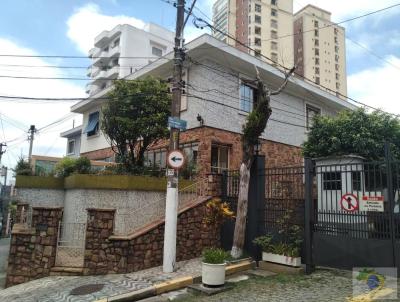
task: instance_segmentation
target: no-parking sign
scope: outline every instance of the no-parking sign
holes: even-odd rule
[[[341,197],[340,204],[341,208],[346,211],[349,212],[354,212],[358,210],[359,208],[359,201],[357,197],[354,194],[348,193]]]

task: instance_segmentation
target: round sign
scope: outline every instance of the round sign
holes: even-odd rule
[[[344,195],[343,195],[340,201],[340,205],[342,209],[348,212],[353,212],[358,210],[359,208],[359,203],[358,199],[354,194],[348,193]]]
[[[178,150],[173,150],[175,151],[171,151],[168,155],[167,160],[169,166],[174,169],[179,169],[184,165],[185,161],[185,160],[184,156],[182,152]]]

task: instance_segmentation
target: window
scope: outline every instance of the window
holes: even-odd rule
[[[152,54],[156,56],[161,57],[163,52],[162,53],[162,49],[153,46],[152,49]]]
[[[336,28],[334,28],[334,34],[337,35],[338,33],[338,29]]]
[[[335,44],[338,44],[338,38],[335,36],[334,38]]]
[[[154,150],[150,150],[145,152],[144,157],[144,165],[148,167],[150,167],[155,170],[163,169],[166,168],[166,150],[164,149],[158,149]]]
[[[279,28],[278,27],[278,25],[277,20],[271,20],[271,27],[275,29]]]
[[[278,55],[275,53],[271,53],[271,60],[276,63],[278,62]]]
[[[261,5],[259,4],[255,4],[255,12],[257,12],[261,13]]]
[[[320,85],[320,78],[318,77],[315,78],[315,83],[318,85]]]
[[[257,15],[255,15],[255,23],[260,24],[261,24],[261,16]]]
[[[335,64],[335,67],[336,71],[339,71],[339,64]]]
[[[314,36],[317,37],[319,36],[319,30],[315,29],[317,30],[314,30]]]
[[[335,52],[338,53],[339,51],[339,46],[335,46]]]
[[[315,74],[319,75],[320,73],[320,71],[319,67],[315,67]]]
[[[243,83],[240,86],[240,110],[247,112],[251,112],[253,108],[254,101],[256,96],[255,90],[254,88]]]
[[[315,65],[319,65],[320,61],[319,62],[319,58],[315,58]]]
[[[309,130],[311,129],[313,125],[314,117],[321,114],[321,110],[320,109],[313,106],[307,104],[306,107],[306,126],[307,130]]]
[[[254,41],[255,45],[257,46],[261,46],[261,39],[259,38],[255,38]]]
[[[180,145],[180,149],[183,150],[184,153],[186,157],[188,163],[190,163],[194,165],[197,163],[198,153],[198,144],[197,142],[193,142],[193,143],[182,144]]]
[[[257,49],[255,49],[254,52],[254,56],[257,57],[261,57],[261,50]]]
[[[212,145],[211,152],[211,172],[214,173],[221,173],[224,171],[228,170],[229,166],[228,164],[229,160],[229,147],[227,146],[216,145]]]
[[[255,34],[257,35],[261,35],[261,27],[257,27],[256,25],[255,30]]]
[[[324,172],[323,175],[323,189],[326,190],[341,190],[341,172]]]
[[[271,5],[277,5],[277,0],[271,0]]]
[[[335,61],[338,62],[339,60],[339,55],[335,55]]]
[[[113,48],[114,48],[118,46],[119,46],[120,40],[120,38],[118,38],[113,42],[112,47]]]
[[[118,64],[119,59],[117,58],[115,59],[113,59],[111,63],[111,67],[115,66],[119,66],[119,62]]]
[[[68,140],[67,151],[67,155],[70,155],[75,154],[75,139],[70,139],[72,140]]]
[[[340,83],[338,82],[336,82],[336,89],[339,90],[340,88]]]
[[[99,111],[91,113],[89,115],[87,127],[85,129],[85,133],[86,133],[88,137],[93,136],[97,134],[99,130]]]
[[[335,74],[336,80],[339,80],[340,79],[340,75],[337,73]]]
[[[273,39],[277,39],[278,37],[277,31],[271,31],[271,38]]]
[[[319,23],[316,19],[314,22],[314,27],[318,27],[317,28],[319,27]]]
[[[277,10],[275,9],[271,9],[271,16],[272,16],[276,17],[278,14]]]
[[[361,191],[362,189],[361,176],[361,172],[359,171],[353,171],[351,172],[352,176],[352,190],[355,191]]]
[[[319,56],[319,49],[317,48],[315,48],[315,55],[318,56]]]
[[[319,46],[319,40],[317,39],[315,39],[314,44],[315,46]]]
[[[271,41],[271,50],[278,50],[278,43],[273,41]]]

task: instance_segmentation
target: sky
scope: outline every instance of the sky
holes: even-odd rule
[[[175,26],[176,11],[174,7],[160,0],[99,0],[95,1],[79,0],[1,0],[0,23],[0,96],[10,96],[72,98],[86,96],[85,87],[87,81],[77,80],[42,80],[7,78],[1,76],[56,77],[69,77],[86,78],[86,68],[91,62],[85,58],[76,59],[66,58],[34,58],[6,57],[1,55],[78,56],[86,56],[93,43],[95,36],[104,30],[109,30],[118,24],[125,23],[141,28],[148,22],[153,22],[173,30]],[[343,24],[346,29],[347,70],[348,76],[348,95],[357,100],[393,113],[400,113],[400,106],[396,98],[400,72],[400,6],[386,11]],[[60,133],[81,123],[81,116],[69,113],[72,102],[55,102],[12,100],[0,99],[0,142],[8,142],[7,152],[3,155],[1,164],[13,168],[19,156],[27,156],[28,151],[27,130],[33,123],[39,130],[34,141],[33,154],[52,156],[64,156],[66,149],[66,139],[60,137]],[[313,4],[331,12],[335,23],[392,5],[397,4],[400,0],[294,0],[294,12],[308,4]],[[194,12],[201,18],[212,17],[212,5],[215,0],[198,0]],[[189,22],[185,32],[185,37],[187,41],[209,31],[197,29]],[[18,67],[9,65],[30,65],[43,67]],[[55,68],[51,66],[72,66],[77,68]]]

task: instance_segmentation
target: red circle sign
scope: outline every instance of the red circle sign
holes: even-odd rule
[[[348,193],[344,195],[343,195],[340,201],[340,205],[342,209],[348,212],[354,212],[358,210],[359,208],[359,203],[358,199],[354,194]]]

